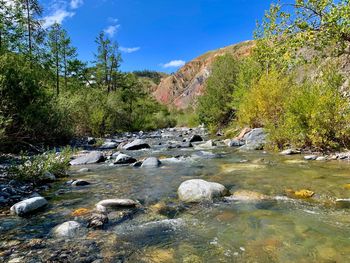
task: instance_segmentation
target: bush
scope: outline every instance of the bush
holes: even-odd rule
[[[44,141],[52,141],[67,135],[67,131],[62,124],[63,116],[56,107],[55,100],[49,88],[51,75],[42,68],[34,63],[28,61],[20,55],[8,53],[0,57],[0,140],[2,137],[2,143],[9,141],[27,141],[31,142]]]
[[[54,151],[47,152],[41,155],[37,155],[32,157],[24,156],[21,159],[23,163],[21,165],[17,165],[13,166],[10,170],[10,176],[15,179],[21,181],[28,182],[32,182],[35,184],[39,183],[42,181],[46,180],[45,173],[51,173],[57,177],[64,176],[69,165],[70,158],[72,154],[71,148],[64,148],[60,153],[52,152]]]

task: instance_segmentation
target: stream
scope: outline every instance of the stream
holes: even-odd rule
[[[350,210],[346,204],[339,204],[334,201],[338,198],[350,198],[350,164],[346,161],[304,161],[302,155],[281,156],[277,153],[268,153],[261,151],[241,151],[234,147],[216,146],[211,149],[185,148],[168,149],[166,146],[169,141],[182,141],[176,132],[170,135],[146,139],[152,148],[125,152],[138,160],[151,156],[159,158],[163,164],[157,168],[148,168],[125,166],[110,166],[108,161],[98,164],[72,166],[69,172],[71,178],[64,178],[54,183],[48,191],[40,194],[48,200],[48,206],[29,216],[4,215],[0,216],[0,262],[187,262],[350,262]],[[201,179],[222,184],[232,192],[239,190],[248,190],[264,194],[272,198],[267,200],[235,201],[222,198],[197,204],[186,204],[178,201],[177,190],[180,184],[188,179]],[[112,198],[127,198],[140,201],[141,207],[133,209],[121,209],[109,212],[109,223],[102,230],[86,228],[87,215],[73,212],[82,208],[88,214],[99,201]],[[52,235],[52,229],[61,223],[73,220],[79,222],[84,226],[73,238],[58,238]],[[288,195],[288,191],[295,190],[308,189],[315,193],[311,198],[303,199],[294,198]],[[90,185],[73,187],[64,183],[72,178],[77,178],[90,182]],[[85,172],[77,172],[84,167],[90,168]],[[185,156],[182,158],[170,158],[176,156]]]

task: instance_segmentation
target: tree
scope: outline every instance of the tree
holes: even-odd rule
[[[107,89],[107,92],[115,91],[117,87],[120,80],[121,76],[119,69],[122,61],[120,52],[118,50],[118,44],[112,42],[109,38],[105,36],[104,32],[101,32],[97,38],[96,37],[96,42],[98,46],[96,57],[96,73],[97,83],[101,86]]]

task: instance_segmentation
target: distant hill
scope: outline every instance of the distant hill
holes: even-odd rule
[[[160,83],[154,90],[153,94],[156,99],[163,104],[180,109],[186,109],[195,105],[197,99],[203,92],[205,82],[209,76],[211,71],[211,67],[216,57],[229,53],[238,58],[248,56],[254,46],[254,41],[246,41],[241,43],[210,51],[199,57],[189,62],[175,73],[169,76],[162,78]]]

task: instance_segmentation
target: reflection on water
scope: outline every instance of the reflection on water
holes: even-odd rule
[[[50,234],[50,230],[57,224],[74,219],[72,212],[80,208],[92,209],[99,200],[110,198],[127,198],[138,199],[145,208],[135,212],[125,220],[121,220],[118,212],[110,213],[110,222],[105,230],[91,230],[71,241],[63,242],[72,249],[89,252],[90,259],[102,258],[107,262],[204,262],[350,262],[350,210],[335,205],[335,198],[350,198],[350,164],[343,162],[300,162],[301,156],[285,157],[258,152],[252,153],[242,153],[228,148],[220,148],[213,151],[221,154],[222,158],[200,158],[184,159],[180,162],[169,162],[157,169],[146,169],[126,167],[110,167],[105,164],[90,166],[91,172],[83,175],[72,172],[75,177],[92,182],[89,186],[77,188],[62,186],[62,182],[57,183],[45,196],[49,201],[50,205],[46,210],[27,218],[8,216],[0,218],[0,250],[4,251],[10,247],[11,242],[15,242],[19,255],[24,256],[34,248],[22,245],[30,240],[37,239],[44,241],[44,245],[36,249],[42,254],[37,259],[44,259],[65,246],[57,247],[58,242]],[[308,189],[316,193],[311,199],[300,199],[278,198],[256,202],[237,202],[220,200],[216,202],[197,205],[183,205],[178,202],[176,192],[181,182],[194,177],[223,184],[232,191],[242,189],[258,192],[272,197],[285,196],[288,189],[295,190]],[[192,151],[147,151],[136,152],[137,157],[155,155],[163,158],[178,155],[192,155]],[[85,217],[74,218],[84,223]]]

